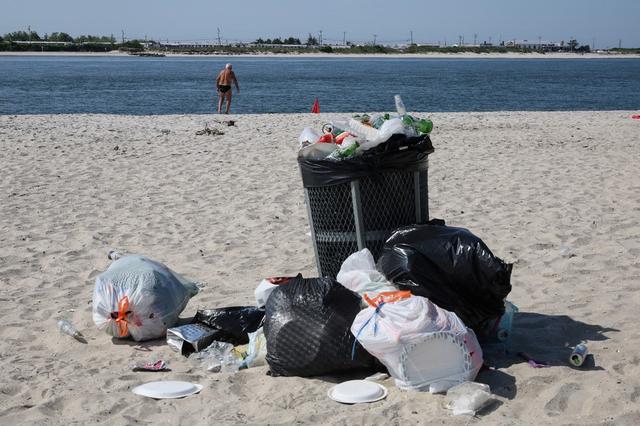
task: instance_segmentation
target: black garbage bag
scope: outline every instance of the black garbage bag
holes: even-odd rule
[[[355,337],[349,332],[354,319],[360,309],[360,297],[331,278],[313,278],[307,279],[296,277],[273,291],[267,300],[264,330],[267,346],[266,358],[272,376],[315,376],[349,370],[372,368],[376,360],[357,343],[354,348]]]
[[[413,294],[425,297],[444,309],[455,312],[467,326],[479,333],[484,322],[501,316],[504,312],[504,300],[511,290],[510,280],[512,265],[504,262],[493,254],[483,241],[466,229],[446,226],[443,221],[436,220],[423,225],[414,225],[397,229],[386,241],[377,265],[378,270],[404,290],[410,290]]]
[[[304,188],[337,185],[363,177],[376,175],[396,171],[408,172],[415,171],[425,171],[428,167],[427,157],[434,149],[429,136],[408,137],[401,134],[394,134],[386,142],[364,152],[358,156],[337,161],[329,159],[307,159],[298,157]]]
[[[198,310],[194,318],[194,322],[202,323],[219,331],[216,335],[215,340],[232,343],[234,345],[248,344],[249,340],[248,333],[255,332],[261,325],[265,314],[265,310],[250,306],[246,307],[229,307],[213,309]]]

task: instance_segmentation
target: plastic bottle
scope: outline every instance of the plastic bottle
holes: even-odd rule
[[[66,320],[58,320],[58,326],[61,333],[66,334],[81,342],[85,343],[86,341],[81,333],[77,330],[73,324]]]
[[[122,257],[122,254],[114,250],[110,250],[108,254],[108,258],[113,261],[117,260]]]
[[[404,116],[406,113],[406,108],[401,98],[401,96],[396,94],[394,97],[395,101],[396,110],[397,112],[400,116]]]

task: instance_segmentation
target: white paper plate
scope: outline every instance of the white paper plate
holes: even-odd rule
[[[344,382],[333,387],[328,391],[328,397],[333,400],[338,402],[347,404],[366,403],[374,402],[383,399],[387,396],[388,392],[384,386],[374,382],[363,380],[353,380]]]
[[[156,399],[164,399],[181,398],[200,392],[203,387],[202,385],[179,381],[158,381],[154,382],[150,382],[136,387],[131,391],[135,394]]]

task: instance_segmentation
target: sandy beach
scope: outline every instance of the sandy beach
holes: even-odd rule
[[[640,177],[637,162],[640,157],[640,120],[630,119],[636,111],[578,112],[415,113],[435,121],[429,176],[430,217],[446,219],[447,224],[466,227],[483,239],[496,255],[514,264],[510,300],[520,308],[514,324],[512,354],[490,360],[491,370],[481,372],[477,380],[490,385],[497,401],[475,418],[454,417],[442,406],[443,396],[398,390],[391,379],[382,382],[390,390],[387,399],[368,405],[344,406],[327,399],[327,390],[342,377],[271,378],[264,366],[232,374],[211,373],[195,367],[161,341],[139,342],[114,340],[94,327],[90,313],[94,278],[110,264],[105,253],[111,248],[151,256],[205,286],[181,315],[190,318],[197,309],[252,304],[254,289],[262,277],[297,274],[316,275],[300,176],[296,161],[298,132],[305,126],[319,128],[323,122],[349,114],[309,114],[128,116],[100,115],[0,116],[0,248],[0,424],[325,424],[599,424],[640,425],[640,329],[634,316],[640,303]],[[204,385],[200,394],[177,400],[156,401],[131,394],[133,386],[159,379],[186,380]],[[571,347],[585,340],[595,362],[577,370],[566,363]],[[134,373],[127,368],[132,362],[164,358],[173,371],[160,373]],[[56,322],[65,317],[79,327],[89,342],[84,345],[58,332]],[[514,355],[519,350],[552,365],[538,370]],[[222,136],[195,136],[206,123],[225,132]],[[237,121],[234,128],[220,123],[228,118]]]

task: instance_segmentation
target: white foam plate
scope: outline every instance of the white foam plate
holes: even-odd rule
[[[156,399],[165,399],[180,398],[195,394],[201,391],[203,387],[202,385],[179,381],[157,381],[155,382],[150,382],[136,387],[131,391],[135,394]]]
[[[378,401],[385,398],[388,393],[387,389],[382,385],[374,382],[363,380],[353,380],[341,383],[328,390],[328,397],[334,401],[347,404],[368,403]]]

